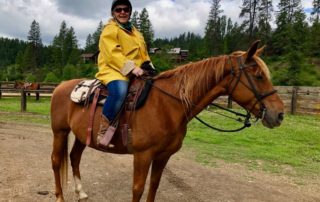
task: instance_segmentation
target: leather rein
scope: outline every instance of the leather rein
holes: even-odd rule
[[[209,104],[223,110],[231,113],[237,116],[245,118],[244,121],[238,119],[236,120],[245,124],[241,127],[236,129],[221,129],[213,126],[204,121],[197,116],[195,117],[199,122],[212,129],[221,132],[237,132],[251,126],[250,120],[251,116],[251,113],[255,106],[259,103],[260,105],[259,115],[257,117],[255,122],[258,122],[259,120],[264,118],[266,112],[266,108],[263,102],[265,98],[274,94],[278,91],[277,90],[273,90],[269,92],[264,94],[260,94],[257,90],[249,74],[245,70],[248,68],[253,67],[257,65],[256,63],[244,64],[241,56],[236,58],[239,65],[239,73],[237,74],[229,56],[228,61],[231,67],[231,71],[232,79],[229,86],[227,88],[229,92],[228,95],[232,98],[232,95],[239,83],[241,83],[255,95],[256,101],[250,110],[246,110],[247,114],[243,114],[221,106],[213,103]],[[169,93],[150,82],[150,85],[165,94],[173,98],[182,102],[181,99]],[[247,80],[249,85],[240,80],[243,73]],[[229,91],[230,87],[234,81],[236,81],[230,91]],[[191,104],[193,107],[199,107],[195,104]]]

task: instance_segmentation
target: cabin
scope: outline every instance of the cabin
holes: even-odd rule
[[[80,55],[82,56],[80,56],[84,64],[85,63],[92,63],[97,64],[98,59],[99,51],[98,51],[94,53],[84,53]]]
[[[183,50],[180,48],[173,48],[169,50],[168,53],[168,54],[172,55],[172,60],[174,60],[178,63],[179,63],[183,62],[187,60],[189,54],[189,50]]]

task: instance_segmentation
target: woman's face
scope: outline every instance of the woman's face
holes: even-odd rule
[[[124,24],[128,22],[129,20],[131,11],[129,7],[125,5],[119,5],[115,7],[113,11],[113,17],[115,17],[118,22],[122,24]]]

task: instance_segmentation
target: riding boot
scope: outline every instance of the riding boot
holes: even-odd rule
[[[115,146],[111,144],[110,143],[110,142],[116,129],[114,126],[110,126],[109,123],[110,123],[108,119],[104,116],[102,114],[100,124],[100,129],[97,136],[97,145],[104,148],[111,148]]]

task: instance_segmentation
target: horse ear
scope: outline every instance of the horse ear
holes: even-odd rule
[[[245,61],[247,62],[251,60],[251,59],[256,53],[258,49],[258,46],[260,42],[260,40],[258,40],[254,42],[249,49],[246,54],[246,59]]]
[[[266,47],[266,45],[264,45],[264,46],[257,50],[255,54],[256,56],[260,56]]]

